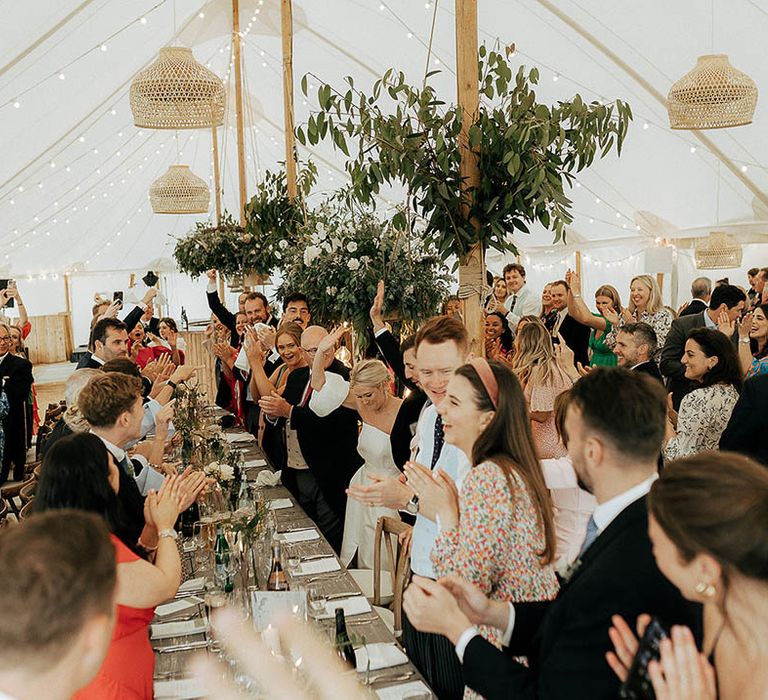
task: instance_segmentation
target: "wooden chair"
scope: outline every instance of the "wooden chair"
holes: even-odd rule
[[[37,484],[37,480],[32,480],[31,483],[28,483],[22,487],[19,493],[19,497],[23,506],[24,506],[34,499],[36,492]]]
[[[0,529],[6,524],[6,519],[8,512],[8,507],[4,501],[0,500]]]
[[[7,505],[9,509],[18,519],[20,515],[20,507],[16,504],[15,499],[20,497],[22,488],[35,482],[35,478],[31,478],[26,481],[3,485],[0,489],[0,495]]]
[[[380,605],[382,600],[381,561],[382,542],[386,551],[389,565],[389,574],[393,595],[392,610],[394,614],[394,634],[399,634],[402,629],[402,601],[403,595],[410,570],[410,537],[404,546],[400,545],[399,540],[400,535],[408,532],[412,527],[394,517],[383,516],[378,519],[375,533],[374,572],[373,580],[374,586],[373,605]]]
[[[29,516],[34,502],[34,497],[22,507],[19,513],[19,520],[23,520]]]
[[[41,471],[42,463],[38,463],[36,467],[33,470],[33,475],[36,480],[39,480]]]

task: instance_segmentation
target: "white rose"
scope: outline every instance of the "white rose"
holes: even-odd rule
[[[353,253],[357,251],[357,246],[356,242],[352,241],[348,243],[347,248],[348,252]]]
[[[219,464],[216,462],[212,462],[203,468],[203,472],[208,476],[217,476],[219,472]]]
[[[321,249],[317,246],[311,245],[306,248],[304,254],[304,262],[306,266],[310,266],[314,260],[322,253]]]
[[[371,259],[369,256],[361,256],[360,260],[362,264],[367,265],[370,263]]]
[[[280,249],[284,250],[288,248],[289,246],[287,240],[283,239],[281,240],[280,240],[278,244],[280,248]]]
[[[360,261],[357,259],[353,258],[348,261],[347,265],[350,271],[357,271],[360,267]]]
[[[219,476],[220,480],[225,481],[230,481],[234,479],[235,474],[234,469],[232,466],[225,464],[221,464],[219,468]]]

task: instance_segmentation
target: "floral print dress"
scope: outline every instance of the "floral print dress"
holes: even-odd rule
[[[515,602],[552,599],[557,595],[558,586],[553,567],[541,563],[540,555],[545,545],[544,533],[531,495],[521,477],[513,471],[510,478],[515,491],[510,492],[509,484],[501,468],[492,462],[485,462],[470,470],[462,485],[459,507],[459,523],[457,527],[440,533],[437,538],[431,556],[436,577],[455,574],[476,585],[491,599]],[[481,636],[500,648],[502,631],[482,625],[479,629]],[[465,687],[464,698],[478,698],[483,697]]]
[[[657,346],[653,358],[658,362],[667,336],[670,330],[673,319],[673,313],[668,309],[663,306],[660,310],[653,314],[644,311],[638,314],[637,310],[633,311],[634,322],[642,322],[651,326],[656,334]],[[623,316],[619,316],[619,324],[606,331],[603,343],[608,347],[612,349],[615,344],[617,334],[625,324]]]

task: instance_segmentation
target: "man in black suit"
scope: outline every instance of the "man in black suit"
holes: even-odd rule
[[[693,280],[691,287],[691,291],[692,301],[684,306],[679,312],[679,316],[684,316],[697,314],[706,310],[710,301],[712,284],[710,279],[706,277],[700,277]]]
[[[555,600],[514,603],[487,600],[477,588],[455,576],[441,583],[415,579],[405,594],[404,609],[416,627],[447,635],[462,662],[466,685],[490,700],[505,698],[519,700],[581,698],[592,700],[618,697],[619,681],[606,662],[606,653],[612,649],[608,633],[614,613],[633,621],[643,612],[658,616],[667,624],[686,624],[699,636],[701,624],[701,607],[685,601],[678,590],[661,574],[654,560],[648,529],[646,497],[657,476],[656,462],[664,435],[666,416],[666,395],[659,383],[638,373],[619,368],[596,368],[573,386],[565,423],[569,452],[580,483],[594,494],[598,504],[589,522],[582,550],[570,569]],[[473,625],[486,624],[503,630],[505,650],[500,650],[481,637]],[[528,667],[513,659],[525,655]]]
[[[108,317],[99,320],[93,327],[91,336],[94,349],[92,353],[84,355],[77,365],[77,369],[87,368],[92,369],[100,369],[107,361],[121,357],[127,357],[128,330],[126,324],[117,319]]]
[[[735,285],[722,284],[714,288],[711,295],[709,309],[700,313],[674,319],[661,353],[660,371],[667,380],[667,388],[672,392],[674,409],[678,410],[682,398],[693,389],[694,385],[685,378],[685,368],[681,361],[687,337],[692,329],[704,327],[717,330],[721,313],[727,314],[729,322],[733,323],[739,319],[744,310],[747,295]],[[734,330],[732,337],[735,346],[738,342],[738,331]]]
[[[33,381],[32,366],[27,359],[11,354],[12,340],[10,327],[5,323],[0,323],[0,386],[5,393],[9,404],[9,410],[3,421],[5,443],[0,470],[0,486],[7,480],[13,463],[13,480],[18,481],[23,480],[26,461],[26,423],[27,417],[26,406]]]
[[[663,384],[663,379],[656,362],[652,359],[656,349],[657,339],[654,329],[648,323],[640,322],[625,325],[620,328],[617,334],[614,349],[618,361],[618,365],[634,371],[645,373],[657,380]]]
[[[275,394],[259,399],[259,405],[269,419],[285,426],[287,450],[287,467],[282,470],[281,480],[320,529],[336,552],[340,552],[346,506],[346,490],[352,477],[362,464],[362,459],[357,451],[358,427],[358,415],[354,410],[341,406],[321,418],[308,407],[312,392],[310,366],[291,371],[282,396]],[[302,347],[311,366],[320,341],[329,333],[319,326],[311,326],[302,333]],[[349,369],[330,354],[326,360],[326,371],[336,373],[349,380]]]
[[[574,354],[574,361],[586,367],[589,363],[588,347],[591,329],[568,315],[567,308],[567,302],[569,286],[565,280],[559,280],[550,284],[552,309],[558,314],[552,316],[554,323],[554,327],[549,329],[555,338],[559,334]]]
[[[764,374],[748,379],[744,384],[739,398],[732,412],[727,426],[720,439],[720,449],[742,453],[768,466],[768,443],[765,439],[764,432],[768,415],[768,375]]]

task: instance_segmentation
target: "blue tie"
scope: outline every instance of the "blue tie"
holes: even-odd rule
[[[598,533],[598,528],[594,519],[591,515],[590,517],[587,526],[585,538],[578,556],[577,558],[581,557],[591,545],[597,537]]]
[[[135,479],[135,469],[132,462],[125,454],[124,457],[120,464],[123,469],[125,473]]]
[[[438,415],[435,423],[434,432],[434,442],[433,453],[431,463],[431,467],[433,470],[440,456],[442,448],[444,444],[444,430],[442,418]]]

